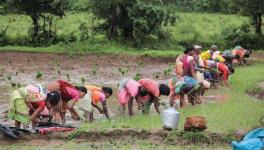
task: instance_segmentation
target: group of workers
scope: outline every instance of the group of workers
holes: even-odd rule
[[[152,103],[153,103],[157,113],[160,113],[159,106],[160,104],[159,99],[161,95],[169,96],[170,105],[174,106],[176,100],[179,99],[180,107],[185,106],[184,95],[187,95],[188,100],[191,104],[200,103],[200,97],[204,92],[205,90],[210,88],[210,80],[205,79],[209,71],[209,76],[218,76],[227,87],[230,87],[227,76],[235,71],[226,64],[226,60],[234,62],[242,62],[247,52],[241,47],[237,47],[230,53],[226,52],[222,53],[217,50],[217,46],[213,45],[208,51],[201,53],[201,46],[195,45],[186,48],[183,54],[177,57],[175,65],[175,75],[170,79],[168,83],[164,84],[148,78],[144,78],[137,81],[132,78],[122,79],[117,90],[117,98],[121,112],[123,115],[127,105],[129,116],[133,116],[133,100],[135,99],[137,105],[137,109],[142,111],[143,114],[148,114]],[[15,126],[20,127],[31,123],[32,128],[36,127],[41,118],[47,117],[65,124],[66,120],[65,117],[67,110],[70,112],[73,120],[80,120],[81,118],[77,111],[74,109],[77,107],[84,112],[84,120],[91,122],[94,120],[93,113],[95,108],[102,114],[109,118],[109,114],[106,101],[113,93],[112,87],[99,87],[91,85],[75,86],[63,80],[57,80],[44,86],[39,84],[31,84],[13,91],[11,95],[9,103],[8,118],[15,120]],[[97,104],[102,103],[102,108]]]

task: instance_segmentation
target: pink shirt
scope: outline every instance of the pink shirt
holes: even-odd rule
[[[160,96],[159,85],[156,81],[153,80],[148,78],[145,78],[138,81],[150,94],[151,94],[156,97],[159,97]]]
[[[72,100],[77,101],[80,99],[80,96],[78,91],[72,88],[66,87],[66,89],[69,95],[71,96]]]
[[[100,92],[99,95],[101,102],[105,101],[106,100],[105,95],[103,92]]]

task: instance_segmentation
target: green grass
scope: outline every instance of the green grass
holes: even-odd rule
[[[135,55],[148,55],[156,57],[176,56],[183,48],[180,44],[185,42],[200,41],[207,44],[222,43],[219,39],[219,34],[226,28],[230,26],[239,26],[248,19],[247,18],[235,15],[216,14],[204,13],[188,13],[176,12],[179,16],[181,18],[175,26],[168,26],[163,28],[171,34],[174,41],[162,43],[156,42],[147,45],[148,48],[142,48],[138,49],[133,47],[131,43],[122,41],[109,41],[104,35],[100,34],[95,36],[92,42],[78,42],[67,45],[61,43],[45,47],[36,47],[34,48],[26,46],[19,46],[13,45],[0,47],[0,51],[4,50],[8,50],[38,52],[46,52],[69,53],[104,53],[119,54],[121,53]],[[68,37],[72,32],[78,39],[80,36],[79,25],[84,22],[91,24],[93,16],[90,14],[82,12],[77,13],[68,13],[63,18],[56,21],[56,28],[60,37]],[[1,22],[0,26],[8,27],[7,34],[8,39],[14,40],[19,39],[23,39],[27,36],[29,27],[31,26],[31,19],[24,15],[0,15]]]
[[[236,130],[249,130],[255,126],[259,125],[259,120],[264,114],[263,110],[264,104],[262,101],[258,101],[251,97],[245,94],[246,90],[252,83],[262,81],[264,80],[263,74],[264,74],[263,64],[257,64],[252,66],[241,67],[237,69],[235,74],[231,76],[232,89],[221,88],[213,92],[224,96],[226,99],[221,102],[209,103],[196,106],[188,106],[178,110],[181,114],[180,118],[181,117],[179,125],[179,130],[183,129],[184,122],[186,117],[195,115],[200,116],[206,117],[207,125],[209,131],[224,132],[232,132]],[[139,115],[131,118],[127,117],[123,117],[111,120],[112,121],[105,120],[101,121],[97,121],[91,124],[82,124],[81,130],[88,130],[93,129],[104,130],[108,128],[136,128],[151,129],[162,128],[161,118],[157,115],[143,116],[145,115]]]

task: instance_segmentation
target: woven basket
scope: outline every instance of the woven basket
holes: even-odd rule
[[[206,129],[207,128],[206,125],[205,117],[196,116],[193,116],[186,118],[184,128],[185,131],[201,131]]]

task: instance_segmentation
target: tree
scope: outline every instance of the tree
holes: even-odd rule
[[[10,7],[14,7],[23,13],[31,17],[33,26],[32,40],[35,41],[40,35],[40,30],[42,30],[44,31],[41,32],[50,34],[46,29],[45,27],[48,25],[52,26],[52,20],[53,20],[52,16],[57,16],[61,17],[64,15],[66,7],[67,7],[67,0],[11,0],[9,1]],[[43,28],[41,29],[40,22],[41,24],[41,20],[43,24]]]
[[[240,12],[243,14],[251,17],[252,23],[254,26],[256,35],[257,34],[262,34],[261,25],[262,27],[262,16],[264,12],[264,1],[262,0],[232,0],[234,1],[230,1],[239,8],[240,8]]]
[[[174,23],[176,19],[175,13],[173,12],[173,8],[171,4],[172,0],[121,0],[91,0],[91,8],[94,15],[99,19],[103,19],[102,23],[95,29],[101,31],[105,31],[110,39],[117,37],[122,37],[125,39],[130,39],[143,38],[151,34],[155,35],[159,38],[163,38],[162,33],[162,26],[165,26],[170,23]]]

